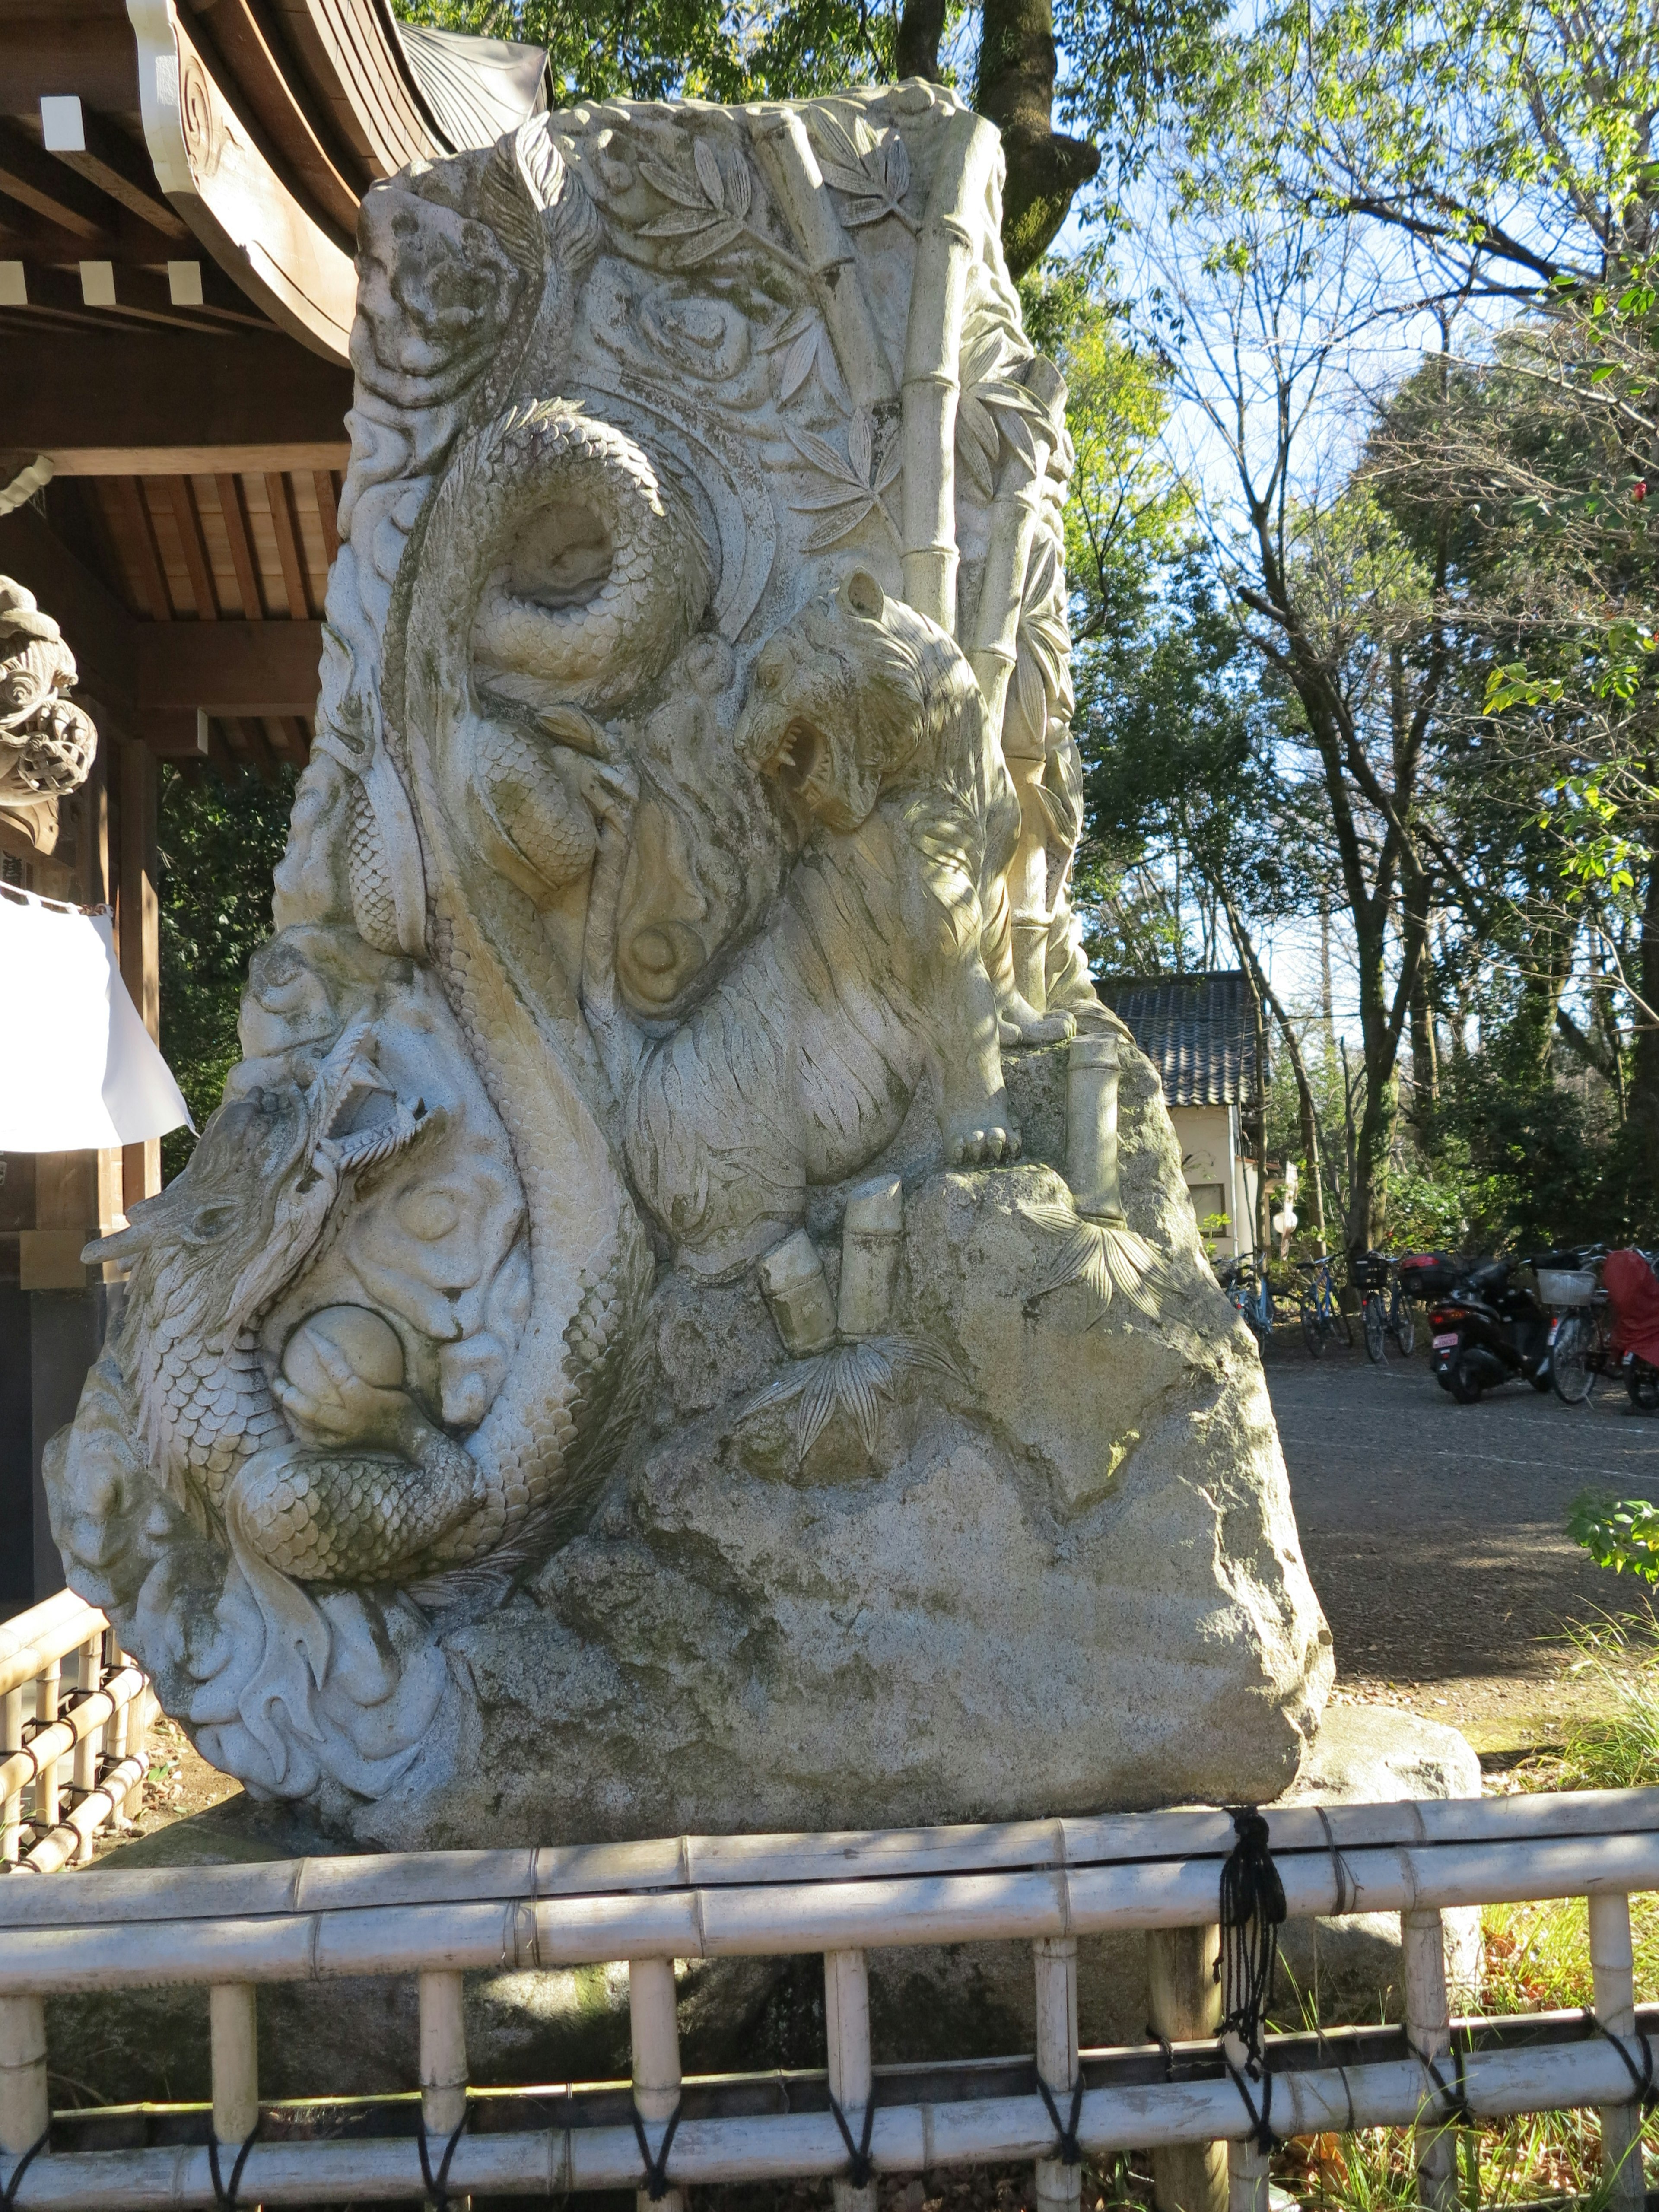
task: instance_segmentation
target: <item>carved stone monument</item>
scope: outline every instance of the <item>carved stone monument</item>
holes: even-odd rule
[[[58,800],[85,782],[96,751],[97,732],[90,717],[68,696],[77,681],[77,665],[56,620],[40,611],[34,595],[9,577],[0,576],[0,811],[26,818],[35,842],[49,843],[46,828],[55,830]]]
[[[101,1604],[216,1764],[371,1841],[444,1844],[932,1820],[1276,1793],[1291,1781],[1329,1684],[1329,1640],[1304,1569],[1257,1357],[1203,1262],[1154,1073],[1092,994],[1066,890],[1079,820],[1060,525],[1070,459],[1060,378],[1028,344],[1000,254],[998,137],[939,88],[915,82],[794,106],[586,105],[376,187],[362,211],[352,458],[331,587],[317,740],[241,1014],[244,1055],[185,1174],[90,1254],[131,1268],[125,1315],[47,1468],[55,1528],[74,1587]]]

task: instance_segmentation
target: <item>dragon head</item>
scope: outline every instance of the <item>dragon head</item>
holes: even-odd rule
[[[167,1316],[170,1339],[192,1328],[222,1340],[253,1322],[301,1268],[319,1243],[342,1191],[357,1175],[401,1151],[438,1119],[420,1099],[410,1103],[380,1075],[367,1023],[348,1028],[320,1061],[297,1055],[293,1089],[255,1088],[228,1098],[210,1118],[187,1169],[159,1194],[134,1206],[127,1227],[85,1248],[84,1261],[127,1262],[134,1269],[129,1300]]]

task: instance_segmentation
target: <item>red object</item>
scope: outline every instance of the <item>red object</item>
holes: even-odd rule
[[[1637,482],[1632,488],[1631,495],[1634,500],[1640,501],[1646,498],[1648,491],[1648,485],[1644,480]]]
[[[1631,1351],[1652,1365],[1659,1366],[1659,1276],[1641,1253],[1632,1249],[1609,1252],[1603,1266],[1603,1280],[1614,1320],[1613,1347],[1620,1355]]]

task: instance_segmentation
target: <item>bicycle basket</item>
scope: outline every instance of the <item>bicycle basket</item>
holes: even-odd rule
[[[1560,1270],[1539,1267],[1536,1272],[1539,1296],[1543,1304],[1550,1307],[1571,1308],[1589,1304],[1599,1285],[1598,1277],[1593,1269]]]
[[[1389,1261],[1382,1255],[1367,1254],[1355,1260],[1351,1267],[1351,1279],[1354,1287],[1363,1291],[1376,1291],[1387,1288]]]

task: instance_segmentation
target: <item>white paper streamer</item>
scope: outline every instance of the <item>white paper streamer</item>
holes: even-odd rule
[[[119,974],[107,909],[91,914],[0,885],[0,1151],[58,1152],[111,1147],[155,1137],[190,1122],[188,1109],[169,1069],[146,1030]]]

